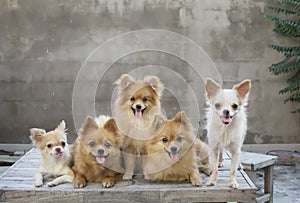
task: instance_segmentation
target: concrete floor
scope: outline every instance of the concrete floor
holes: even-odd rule
[[[300,161],[279,161],[279,163],[275,165],[274,170],[274,203],[300,203]],[[258,175],[257,181],[257,185],[260,189],[263,185],[263,172],[259,170]]]

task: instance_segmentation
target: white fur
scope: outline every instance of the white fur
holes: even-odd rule
[[[235,176],[236,176],[236,171],[238,166],[241,149],[242,144],[243,144],[247,129],[247,121],[246,106],[248,101],[248,97],[251,85],[250,81],[246,80],[235,86],[231,89],[222,89],[220,85],[209,78],[206,83],[206,89],[207,103],[209,107],[207,111],[207,124],[208,140],[211,152],[210,153],[210,161],[212,173],[210,179],[207,183],[208,186],[216,185],[218,165],[223,167],[223,162],[222,153],[224,148],[230,151],[232,155],[230,177],[230,187],[234,188],[238,187]],[[232,117],[232,121],[228,124],[224,124],[221,117],[224,116],[224,111],[229,110],[229,116]],[[238,108],[234,109],[231,105],[238,104]],[[220,104],[221,105],[217,108],[216,104]]]
[[[111,117],[109,116],[103,115],[101,115],[97,117],[96,116],[95,120],[98,126],[102,128],[103,128],[105,124]]]

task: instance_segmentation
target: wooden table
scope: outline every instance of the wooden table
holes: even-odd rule
[[[200,187],[194,187],[189,183],[154,183],[141,179],[136,179],[132,181],[123,181],[111,188],[104,188],[99,184],[91,183],[83,189],[74,189],[72,184],[63,184],[49,189],[46,185],[37,189],[34,185],[33,175],[38,168],[40,163],[40,156],[37,149],[32,149],[4,173],[0,178],[0,201],[17,202],[106,202],[181,202],[255,202],[257,189],[245,172],[240,169],[237,174],[237,179],[239,186],[238,190],[229,188],[229,169],[224,168],[219,171],[218,182],[216,186],[210,187],[205,186],[208,177],[202,174],[204,186]],[[224,162],[231,162],[227,157]]]
[[[256,172],[261,169],[265,170],[264,171],[264,195],[258,197],[256,201],[260,203],[261,202],[265,202],[272,203],[273,201],[273,168],[278,157],[274,156],[261,154],[250,152],[242,152],[241,156],[241,160],[243,168],[249,176],[251,180],[255,183],[256,177]]]

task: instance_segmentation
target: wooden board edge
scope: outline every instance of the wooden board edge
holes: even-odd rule
[[[25,159],[33,152],[35,148],[30,149],[23,157],[22,157],[18,160],[11,166],[5,171],[0,175],[0,179],[1,179],[13,168],[21,162],[21,161]]]
[[[245,179],[251,188],[255,189],[256,191],[258,189],[249,177],[243,169],[241,169],[239,170],[242,175]]]

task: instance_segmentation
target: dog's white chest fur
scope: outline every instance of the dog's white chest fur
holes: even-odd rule
[[[42,159],[40,169],[41,172],[47,174],[51,174],[55,176],[58,176],[62,175],[66,172],[65,169],[71,161],[71,156],[69,151],[67,150],[65,150],[63,156],[61,157],[49,156],[51,155],[43,156]]]
[[[218,146],[218,148],[226,148],[233,144],[239,146],[243,143],[245,137],[245,133],[247,129],[247,122],[245,110],[243,109],[237,114],[232,122],[228,125],[221,123],[220,118],[214,113],[212,109],[208,109],[210,110],[207,113],[207,122],[208,140],[210,144],[211,145]]]

